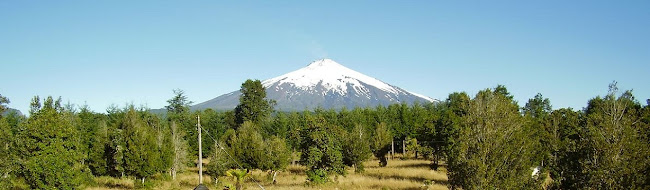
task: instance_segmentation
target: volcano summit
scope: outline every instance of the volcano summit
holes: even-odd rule
[[[434,99],[421,95],[413,93],[350,69],[330,59],[323,59],[312,62],[308,66],[277,77],[262,81],[267,93],[267,99],[271,99],[277,101],[276,110],[290,111],[311,110],[319,106],[326,109],[333,108],[335,109],[361,107],[374,107],[380,105],[386,106],[390,104],[400,103],[404,102],[410,104],[417,102],[424,103],[433,102]],[[205,109],[210,108],[220,110],[233,109],[238,103],[240,94],[239,90],[220,96],[202,103],[197,104],[192,107],[194,109]]]

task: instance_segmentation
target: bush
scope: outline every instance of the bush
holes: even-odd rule
[[[323,184],[328,182],[329,180],[328,176],[326,171],[321,169],[317,169],[313,170],[309,170],[306,172],[307,176],[307,183],[310,184]]]

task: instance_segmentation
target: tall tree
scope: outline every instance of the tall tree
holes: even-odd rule
[[[8,106],[4,105],[9,103],[8,99],[0,94],[0,186],[5,187],[9,187],[9,173],[12,169],[12,164],[13,160],[11,150],[10,152],[11,142],[15,139],[13,134],[10,126],[7,120],[3,117],[4,113]]]
[[[131,106],[127,112],[121,125],[123,130],[124,140],[124,159],[123,166],[126,173],[141,179],[144,185],[145,178],[151,176],[157,172],[157,161],[160,157],[157,146],[155,133],[150,126],[147,125],[138,114],[136,110]]]
[[[184,138],[184,131],[180,129],[176,123],[172,121],[170,125],[171,135],[171,145],[173,152],[173,157],[172,164],[170,172],[173,179],[176,179],[177,173],[184,171],[185,167],[188,162],[188,155],[187,144]]]
[[[83,152],[84,158],[84,162],[89,161],[90,155],[90,148],[95,148],[93,144],[97,143],[95,137],[96,137],[96,133],[102,120],[102,114],[94,113],[85,105],[81,107],[79,112],[73,116],[75,121],[74,123],[76,128],[79,133],[79,139],[80,151]]]
[[[266,100],[266,93],[265,89],[262,84],[259,80],[255,80],[247,79],[241,86],[240,92],[242,93],[239,99],[239,105],[236,106],[235,111],[235,115],[236,123],[240,125],[244,123],[244,121],[250,121],[257,124],[261,124],[262,121],[266,121],[269,117],[273,109],[274,101],[270,100]]]
[[[648,159],[650,156],[650,150],[648,144],[643,141],[637,124],[640,120],[639,113],[641,106],[635,99],[631,91],[625,91],[619,97],[618,92],[617,82],[610,83],[608,94],[603,98],[597,97],[589,101],[589,104],[586,110],[587,124],[587,144],[583,146],[589,150],[586,159],[583,163],[583,173],[588,174],[589,178],[587,188],[602,189],[647,189],[649,185],[644,173],[650,165]]]
[[[40,104],[36,105],[39,101],[33,101],[32,107],[39,110],[33,109],[29,118],[26,123],[25,130],[18,134],[20,154],[18,162],[20,163],[21,170],[21,174],[32,189],[72,189],[77,188],[82,182],[83,174],[82,153],[79,149],[78,141],[74,140],[78,134],[74,126],[70,120],[66,119],[63,112],[64,110],[60,103],[60,99],[55,102],[50,95],[44,102],[42,109]],[[39,99],[36,96],[33,100]]]
[[[454,148],[450,152],[448,160],[449,179],[452,187],[461,187],[465,189],[481,189],[498,188],[509,189],[532,188],[533,182],[530,176],[530,168],[534,166],[529,159],[534,153],[530,146],[531,142],[527,137],[521,123],[522,119],[517,105],[504,87],[498,86],[494,90],[488,89],[479,92],[474,99],[470,101],[469,108],[467,114],[463,119],[463,125],[459,132],[459,141],[453,144]]]
[[[91,138],[91,143],[89,144],[88,161],[88,166],[92,173],[96,176],[111,175],[111,168],[109,164],[113,161],[113,147],[111,147],[110,139],[111,135],[110,134],[112,129],[108,126],[105,121],[101,121],[98,125],[95,134]],[[112,173],[116,175],[116,172]]]
[[[279,171],[286,169],[290,162],[291,157],[291,153],[288,148],[284,139],[275,136],[271,136],[270,138],[265,140],[265,146],[266,151],[264,167],[260,168],[262,170],[269,170],[272,177],[273,184],[277,184],[277,175]]]
[[[307,167],[308,180],[315,183],[321,183],[329,181],[328,174],[333,174],[338,175],[344,173],[344,169],[341,138],[343,137],[337,135],[341,133],[342,128],[330,124],[321,116],[312,117],[310,116],[305,118],[306,122],[306,126],[302,129],[301,136],[301,142],[300,149],[302,153],[300,162]]]
[[[9,99],[5,97],[0,94],[0,114],[1,114],[3,114],[8,108],[6,104],[9,104],[10,103]],[[0,115],[0,116],[1,118],[2,116]]]
[[[185,162],[190,158],[180,158],[179,155],[186,156],[194,156],[198,155],[198,142],[194,139],[198,139],[198,133],[195,120],[190,112],[190,107],[192,103],[181,89],[173,90],[174,95],[171,99],[167,100],[168,105],[165,107],[167,111],[167,119],[170,127],[174,127],[177,129],[169,129],[170,140],[175,143],[172,150],[173,164],[174,165],[170,170],[174,179],[177,172],[182,172],[183,167],[179,167],[181,163],[175,163],[178,162]],[[203,146],[203,151],[207,151],[210,146]],[[209,142],[207,138],[203,138],[204,142]],[[207,117],[202,119],[208,119]]]
[[[168,104],[168,105],[164,107],[166,108],[167,112],[173,114],[181,114],[189,112],[192,101],[189,101],[183,90],[179,89],[174,89],[173,91],[174,95],[171,99],[167,100]]]
[[[229,150],[230,154],[236,159],[243,168],[248,169],[257,169],[262,168],[265,163],[266,158],[265,151],[265,146],[263,136],[258,132],[260,127],[249,121],[246,121],[237,131],[237,133],[231,135],[230,139],[227,143]]]
[[[370,146],[369,141],[369,136],[365,129],[362,125],[357,124],[352,130],[346,132],[343,145],[343,161],[345,165],[354,167],[356,172],[364,172],[364,167],[363,162],[370,158],[371,154]]]
[[[525,129],[530,139],[536,139],[533,145],[535,150],[539,150],[539,154],[536,154],[532,159],[539,165],[544,168],[550,162],[554,159],[552,152],[557,149],[557,139],[553,135],[553,129],[550,124],[550,119],[549,117],[552,110],[552,107],[549,99],[543,97],[541,93],[537,93],[534,98],[530,99],[522,109],[526,122]]]
[[[393,135],[388,127],[385,123],[382,123],[378,124],[373,135],[373,137],[371,147],[373,153],[375,157],[379,159],[379,165],[384,168],[387,164],[387,160],[386,155],[391,149],[391,143],[393,139]]]
[[[582,145],[587,144],[583,141],[586,139],[585,128],[582,121],[584,117],[581,113],[568,108],[562,108],[552,112],[550,116],[551,139],[555,141],[552,152],[553,156],[549,165],[551,178],[555,180],[553,186],[560,189],[577,189],[584,188],[587,181],[587,175],[583,174],[583,170],[581,164],[584,160],[586,153]]]
[[[537,93],[534,98],[528,100],[528,101],[525,106],[522,110],[523,110],[524,115],[528,115],[534,118],[542,118],[546,117],[551,113],[552,109],[552,107],[548,98],[544,98],[541,93]]]

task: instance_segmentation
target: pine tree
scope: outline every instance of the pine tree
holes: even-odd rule
[[[551,177],[554,181],[554,187],[562,189],[577,189],[584,188],[587,181],[587,175],[583,174],[581,164],[586,154],[585,149],[582,145],[584,144],[586,128],[582,125],[583,115],[579,112],[574,111],[571,109],[564,108],[552,111],[551,113],[550,118],[551,137],[555,142],[552,159],[549,164]]]
[[[250,121],[258,125],[262,124],[261,122],[265,121],[269,118],[270,114],[273,110],[274,101],[270,100],[266,100],[266,93],[265,89],[259,80],[255,80],[247,79],[241,86],[240,92],[242,93],[239,99],[239,105],[236,106],[235,111],[235,120],[236,124],[241,125],[246,121]]]
[[[539,150],[539,153],[535,155],[532,159],[535,163],[545,169],[547,164],[553,160],[554,160],[552,152],[557,149],[557,141],[552,134],[553,134],[553,129],[550,125],[550,115],[552,108],[549,99],[542,96],[539,92],[534,98],[530,99],[522,109],[525,119],[526,125],[524,126],[531,139],[536,139],[533,145],[533,149]]]
[[[122,125],[124,140],[124,144],[123,167],[126,174],[134,176],[141,179],[144,185],[145,178],[151,176],[157,172],[156,160],[160,158],[156,142],[155,133],[140,117],[134,108],[131,106],[127,112],[122,123]]]
[[[165,108],[166,108],[167,112],[167,119],[170,127],[172,122],[183,130],[184,132],[175,134],[183,134],[183,139],[188,146],[186,156],[194,156],[198,155],[198,144],[196,140],[198,138],[198,134],[196,126],[196,115],[190,114],[190,106],[192,103],[185,94],[184,90],[177,89],[173,90],[174,95],[171,99],[167,100],[168,104]],[[208,146],[203,146],[203,151],[207,151]],[[208,140],[205,137],[204,140]],[[207,119],[209,118],[201,117]]]
[[[103,121],[99,123],[99,124],[89,146],[88,159],[88,166],[92,173],[96,176],[110,175],[110,168],[109,164],[113,158],[110,150],[109,137],[109,127],[105,124],[107,123]]]
[[[83,174],[82,156],[77,139],[78,134],[73,124],[64,117],[64,110],[60,103],[60,99],[55,102],[51,96],[45,100],[42,109],[37,97],[34,98],[30,117],[25,124],[25,130],[20,132],[17,137],[20,143],[18,147],[20,151],[18,163],[19,162],[21,169],[20,173],[25,179],[30,188],[37,189],[72,189],[77,188],[82,182]]]

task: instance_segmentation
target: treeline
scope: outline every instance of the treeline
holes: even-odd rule
[[[274,181],[277,174],[293,162],[306,166],[309,183],[326,183],[334,175],[345,175],[347,166],[363,173],[363,161],[376,157],[380,166],[388,164],[387,156],[394,142],[404,146],[393,146],[399,152],[407,152],[409,156],[431,160],[431,169],[447,168],[450,187],[468,189],[538,189],[544,187],[552,189],[650,189],[650,107],[641,105],[629,90],[619,93],[615,83],[611,83],[608,94],[592,98],[583,110],[564,108],[553,110],[549,100],[538,94],[520,107],[504,86],[482,90],[472,97],[463,92],[450,94],[445,101],[422,104],[396,104],[384,107],[331,110],[318,109],[300,112],[273,112],[274,102],[265,99],[266,94],[259,80],[248,80],[242,84],[240,103],[233,111],[219,112],[210,109],[190,112],[188,98],[178,89],[169,101],[166,115],[155,115],[145,109],[132,106],[108,108],[107,113],[96,113],[84,108],[62,105],[60,100],[33,98],[29,118],[10,113],[0,119],[0,141],[3,145],[0,154],[1,173],[0,186],[7,187],[47,189],[52,188],[76,188],[97,176],[130,177],[138,180],[143,184],[152,176],[168,176],[173,179],[176,174],[195,164],[198,153],[197,130],[197,117],[201,117],[203,156],[211,160],[205,171],[213,177],[237,173],[243,178],[247,171],[234,169],[257,169],[269,172]],[[9,101],[0,95],[2,112]]]

